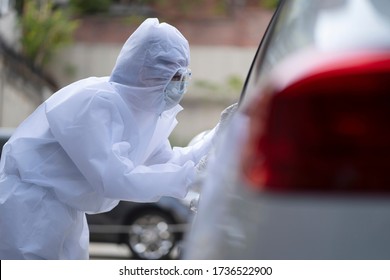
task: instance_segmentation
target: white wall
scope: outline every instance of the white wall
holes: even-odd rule
[[[18,43],[20,35],[20,33],[17,29],[17,16],[16,11],[10,9],[10,10],[5,11],[5,10],[1,13],[0,14],[0,34],[1,36],[6,42],[9,46],[13,46],[16,50],[18,47],[19,43]]]
[[[61,85],[66,85],[76,80],[91,76],[105,76],[110,74],[122,45],[118,44],[98,44],[78,43],[61,51],[50,65],[50,71]],[[225,47],[191,46],[191,63],[190,67],[193,73],[193,81],[200,80],[207,80],[216,83],[222,83],[226,82],[226,78],[233,75],[245,78],[255,53],[256,48]],[[72,67],[74,71],[69,71]]]

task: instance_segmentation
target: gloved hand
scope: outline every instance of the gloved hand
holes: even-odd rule
[[[234,103],[223,110],[220,116],[220,119],[218,125],[217,125],[214,138],[218,138],[225,129],[229,121],[232,116],[236,111],[238,107],[238,103]]]
[[[224,109],[221,114],[220,121],[221,122],[227,121],[225,120],[230,117],[237,109],[238,105],[238,103],[235,103],[231,105]]]
[[[206,174],[205,173],[209,159],[210,155],[212,154],[215,147],[215,142],[226,127],[230,119],[233,114],[237,109],[238,105],[238,103],[236,103],[229,106],[222,111],[219,122],[218,123],[215,128],[215,130],[211,140],[212,142],[212,147],[210,151],[200,159],[198,163],[195,166],[196,176],[197,174],[196,179],[194,183],[194,185],[198,185],[204,178]]]
[[[199,176],[203,175],[207,165],[208,159],[209,154],[205,154],[207,155],[204,155],[196,165],[195,167],[197,175]]]
[[[215,146],[215,142],[226,127],[230,118],[237,109],[238,105],[238,103],[236,103],[229,106],[223,110],[221,114],[220,119],[215,129],[214,135],[212,136],[212,140],[213,146]],[[204,155],[196,165],[195,167],[198,178],[202,178],[202,175],[204,175],[208,161],[209,156],[213,149],[207,153],[209,154]]]

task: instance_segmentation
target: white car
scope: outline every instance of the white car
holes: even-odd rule
[[[231,119],[214,156],[210,160],[200,199],[197,214],[190,233],[186,237],[184,259],[390,259],[390,0],[286,0],[281,1],[256,54],[243,90],[238,110]]]

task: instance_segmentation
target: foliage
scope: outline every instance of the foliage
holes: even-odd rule
[[[262,3],[264,7],[272,9],[275,9],[280,1],[281,0],[263,0]]]
[[[147,4],[154,8],[156,12],[160,17],[172,19],[184,18],[199,19],[218,17],[225,16],[229,13],[229,1],[223,0],[199,0],[195,1],[181,0],[151,0],[147,1],[142,1],[142,3]]]
[[[136,26],[140,25],[143,21],[147,19],[147,17],[146,16],[138,15],[131,15],[122,19],[122,21],[124,24]]]
[[[207,80],[197,80],[194,82],[194,86],[195,86],[202,89],[206,90],[210,90],[215,91],[219,89],[219,86],[216,84]]]
[[[72,36],[74,31],[78,25],[77,21],[69,19],[63,10],[52,10],[52,2],[48,0],[38,2],[33,0],[29,0],[24,2],[23,12],[20,21],[22,32],[21,44],[24,55],[32,61],[35,66],[42,67],[49,62],[53,54],[60,48],[72,42]]]
[[[103,13],[108,11],[110,6],[113,2],[110,0],[70,0],[69,4],[75,11],[81,14],[90,14]]]
[[[243,82],[241,78],[235,75],[232,75],[228,77],[228,84],[229,88],[233,91],[238,92],[242,89],[243,85]]]
[[[198,93],[195,95],[208,97],[213,96],[213,98],[229,98],[232,96],[238,96],[242,88],[244,83],[241,77],[235,75],[231,75],[226,78],[225,82],[219,83],[208,80],[204,80],[200,79],[194,81],[193,86],[193,90]]]

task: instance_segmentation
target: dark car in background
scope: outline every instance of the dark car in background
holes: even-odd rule
[[[194,212],[191,209],[191,202],[197,199],[198,192],[190,191],[186,198],[182,200],[170,197],[162,197],[158,202],[152,203],[141,203],[122,201],[112,210],[108,212],[99,214],[87,215],[87,219],[90,230],[90,242],[97,242],[127,245],[131,252],[129,257],[137,259],[175,259],[180,257],[183,236],[187,231],[193,217]]]
[[[239,107],[231,119],[209,164],[192,230],[186,238],[184,258],[193,259],[390,259],[390,178],[389,174],[390,146],[390,0],[283,0],[280,4],[257,51],[242,92]]]
[[[12,128],[9,128],[3,127],[1,128],[0,129],[0,155],[1,157],[2,149],[2,148],[4,145],[8,140],[11,136],[14,130],[16,129]]]

